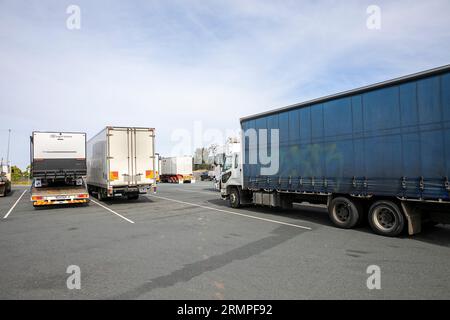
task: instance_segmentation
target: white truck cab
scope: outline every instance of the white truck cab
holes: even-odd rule
[[[248,197],[244,196],[243,191],[243,177],[241,156],[241,152],[233,152],[225,157],[225,163],[224,161],[223,171],[221,175],[220,186],[221,197],[225,200],[228,199],[231,207],[236,208],[240,207],[241,204],[248,204]]]

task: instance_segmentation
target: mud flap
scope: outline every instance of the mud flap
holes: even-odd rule
[[[409,235],[413,235],[421,232],[422,223],[422,219],[420,210],[416,207],[402,200],[401,205],[404,213],[407,219],[408,223],[408,233]]]
[[[333,196],[332,195],[328,195],[327,198],[327,208],[331,207],[330,206],[331,201],[333,200]]]

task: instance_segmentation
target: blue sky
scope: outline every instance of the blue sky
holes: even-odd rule
[[[23,168],[29,163],[29,135],[34,130],[85,131],[90,137],[107,125],[148,126],[157,128],[157,151],[164,155],[174,155],[174,131],[192,132],[197,120],[204,129],[230,130],[239,128],[239,117],[443,65],[450,63],[450,2],[446,0],[416,1],[255,1],[212,0],[192,1],[36,1],[0,0],[0,157],[6,157],[7,129],[12,128],[11,161]],[[370,30],[366,27],[367,7],[373,3],[381,8],[381,30]],[[81,30],[66,29],[67,8],[71,3],[81,7]]]

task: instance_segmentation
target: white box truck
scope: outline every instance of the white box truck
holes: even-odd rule
[[[195,182],[193,175],[193,156],[179,156],[177,157],[167,157],[161,159],[161,173],[160,178],[161,182],[178,183],[191,183]]]
[[[156,161],[154,149],[155,130],[151,128],[121,127],[116,127],[108,126],[88,141],[87,148],[87,166],[88,170],[87,183],[89,192],[97,195],[99,200],[116,197],[126,197],[131,200],[138,199],[139,194],[145,194],[150,191],[156,192]]]
[[[89,202],[89,195],[87,191],[85,180],[86,172],[86,133],[60,132],[33,132],[30,138],[31,174],[33,179],[31,189],[31,200],[34,207],[61,204],[77,204]]]

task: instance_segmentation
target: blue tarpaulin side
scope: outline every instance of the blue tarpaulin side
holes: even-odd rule
[[[252,189],[265,189],[298,192],[346,193],[355,194],[405,197],[409,198],[450,200],[447,180],[450,176],[450,70],[446,72],[352,94],[342,97],[280,111],[242,120],[241,124],[244,132],[249,129],[269,129],[279,129],[280,166],[276,174],[269,176],[261,176],[261,164],[249,164],[249,139],[245,138],[244,149],[246,162],[243,167],[244,175],[244,187]],[[253,147],[262,148],[271,147],[270,143],[259,143]]]

